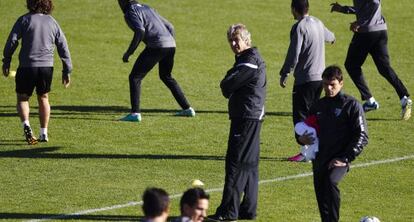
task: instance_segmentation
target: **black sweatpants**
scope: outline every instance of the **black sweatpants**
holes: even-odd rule
[[[355,33],[349,46],[345,64],[346,69],[360,93],[362,100],[367,100],[372,97],[372,95],[368,87],[361,68],[369,53],[371,55],[379,72],[393,87],[401,100],[405,96],[410,96],[406,88],[390,65],[389,55],[387,45],[388,38],[386,29],[382,31],[364,33]]]
[[[174,78],[173,78],[171,73],[173,68],[174,62],[175,48],[152,48],[146,47],[141,53],[137,59],[131,72],[129,76],[130,94],[131,108],[131,112],[140,112],[140,105],[141,83],[142,80],[151,69],[159,62],[159,76],[165,85],[169,88],[175,99],[182,109],[188,109],[190,106],[183,93],[180,87]]]
[[[330,169],[326,166],[325,168],[321,168],[313,171],[314,183],[314,187],[318,205],[321,218],[321,222],[335,222],[339,221],[340,199],[340,192],[338,184],[349,170],[349,166],[345,167],[337,167]]]
[[[293,122],[294,126],[297,123],[305,120],[308,114],[310,108],[315,102],[319,100],[322,90],[322,81],[313,81],[298,85],[294,85],[292,93],[292,108]]]
[[[245,219],[254,219],[256,216],[258,192],[258,170],[260,146],[260,133],[262,122],[258,120],[252,120],[232,119],[231,124],[225,166],[225,181],[221,205],[217,208],[216,215],[222,216],[229,219],[236,219],[240,218]]]

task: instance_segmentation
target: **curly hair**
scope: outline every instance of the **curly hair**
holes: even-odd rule
[[[54,6],[53,5],[52,0],[26,0],[27,4],[27,8],[30,12],[31,13],[38,13],[47,14],[51,14],[52,11]]]

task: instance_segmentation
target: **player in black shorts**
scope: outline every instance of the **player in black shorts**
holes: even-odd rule
[[[2,72],[5,76],[9,76],[12,56],[18,45],[20,39],[23,39],[19,56],[19,65],[16,76],[17,110],[23,125],[24,133],[28,144],[32,145],[38,142],[48,142],[48,137],[47,129],[50,116],[50,107],[48,98],[53,76],[53,57],[55,44],[63,65],[62,78],[62,82],[66,89],[70,83],[70,73],[72,69],[70,54],[65,36],[57,22],[50,14],[53,8],[52,0],[27,0],[28,13],[18,18],[12,29],[4,48]],[[39,107],[40,131],[39,139],[33,136],[29,121],[29,100],[33,92],[35,88]]]

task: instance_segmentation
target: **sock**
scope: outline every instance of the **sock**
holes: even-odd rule
[[[369,103],[371,103],[371,104],[375,102],[376,102],[375,98],[373,97],[372,97],[368,99]]]
[[[47,128],[40,128],[40,134],[43,135],[47,135],[48,133]]]
[[[132,116],[140,116],[140,113],[131,113]]]
[[[30,125],[29,120],[26,120],[22,122],[22,126],[24,127],[25,126],[29,126],[30,128]]]

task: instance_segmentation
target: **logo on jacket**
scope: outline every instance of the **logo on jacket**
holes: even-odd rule
[[[334,112],[336,117],[337,117],[341,114],[342,110],[343,109],[340,109],[336,108]]]

